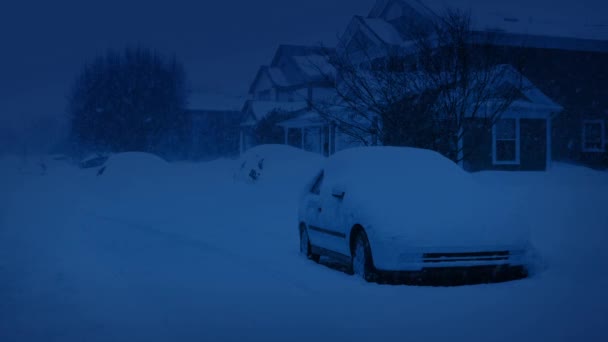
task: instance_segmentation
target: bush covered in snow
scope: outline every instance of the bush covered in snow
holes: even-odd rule
[[[249,150],[244,154],[241,157],[234,175],[235,180],[250,183],[262,183],[270,181],[274,184],[291,184],[295,182],[301,185],[306,184],[320,168],[322,163],[325,158],[318,154],[304,151],[294,147],[283,145],[260,145]]]

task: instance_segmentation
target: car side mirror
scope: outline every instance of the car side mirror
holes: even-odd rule
[[[332,196],[339,199],[343,199],[345,195],[345,190],[343,186],[337,185],[332,188]]]

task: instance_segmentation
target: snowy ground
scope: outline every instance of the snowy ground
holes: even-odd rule
[[[606,341],[608,321],[608,173],[559,164],[547,173],[516,173],[484,172],[474,176],[498,195],[515,191],[521,196],[521,211],[533,223],[533,239],[542,256],[545,266],[529,279],[507,283],[444,288],[367,284],[352,276],[307,261],[299,255],[296,228],[296,200],[307,168],[296,160],[281,165],[283,177],[250,184],[234,178],[239,161],[218,161],[200,164],[165,164],[157,159],[141,158],[122,160],[98,177],[95,170],[81,170],[58,161],[48,162],[45,175],[35,163],[8,158],[0,160],[0,341],[352,341]]]

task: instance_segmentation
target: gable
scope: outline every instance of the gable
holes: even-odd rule
[[[392,2],[385,9],[381,16],[384,20],[391,21],[399,18],[403,16],[403,4]]]
[[[346,45],[346,49],[345,49],[348,54],[352,54],[364,51],[368,51],[373,47],[377,45],[367,35],[360,31],[358,31],[353,36],[350,41]]]
[[[243,116],[243,118],[241,122],[241,126],[252,126],[256,125],[257,121],[254,114],[251,112],[246,112]]]
[[[435,16],[435,13],[427,5],[428,0],[378,0],[376,4],[368,16],[370,18],[379,18],[390,22],[402,18],[408,18],[410,19],[416,17],[425,16],[431,18]]]
[[[325,48],[320,46],[281,45],[280,45],[276,52],[269,69],[270,75],[276,85],[284,87],[299,87],[308,86],[308,83],[318,80],[312,79],[309,70],[305,67],[311,65],[309,63],[302,65],[302,60],[311,60],[316,61],[334,53],[334,49]],[[278,75],[281,77],[276,77]]]
[[[249,94],[255,94],[259,92],[271,89],[274,85],[273,81],[268,72],[268,67],[262,66],[258,71],[254,80],[251,85],[249,90]]]
[[[322,54],[329,49],[319,46],[312,46],[292,45],[282,44],[276,51],[271,63],[271,67],[276,67],[280,65],[281,62],[294,56],[303,56],[315,54]]]
[[[338,46],[339,53],[341,54],[345,52],[352,55],[367,50],[368,52],[377,46],[382,44],[378,36],[374,35],[371,31],[370,28],[365,25],[362,17],[355,16],[349,24],[344,34],[340,38]]]

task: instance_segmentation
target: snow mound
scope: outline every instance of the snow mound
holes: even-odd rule
[[[170,172],[169,163],[157,156],[149,153],[139,152],[125,152],[110,156],[103,166],[97,170],[97,174],[105,185],[119,186],[120,189],[141,185],[147,185],[147,183],[153,183],[163,179]]]
[[[307,152],[297,148],[285,145],[260,145],[247,151],[241,158],[234,176],[236,180],[252,184],[256,183],[275,184],[292,185],[301,187],[308,182],[320,169],[322,163],[325,158],[318,154]]]
[[[120,153],[110,156],[104,165],[106,168],[106,174],[133,173],[137,173],[148,172],[152,170],[167,168],[168,164],[169,163],[160,157],[153,154],[141,152],[126,152],[124,153]]]

